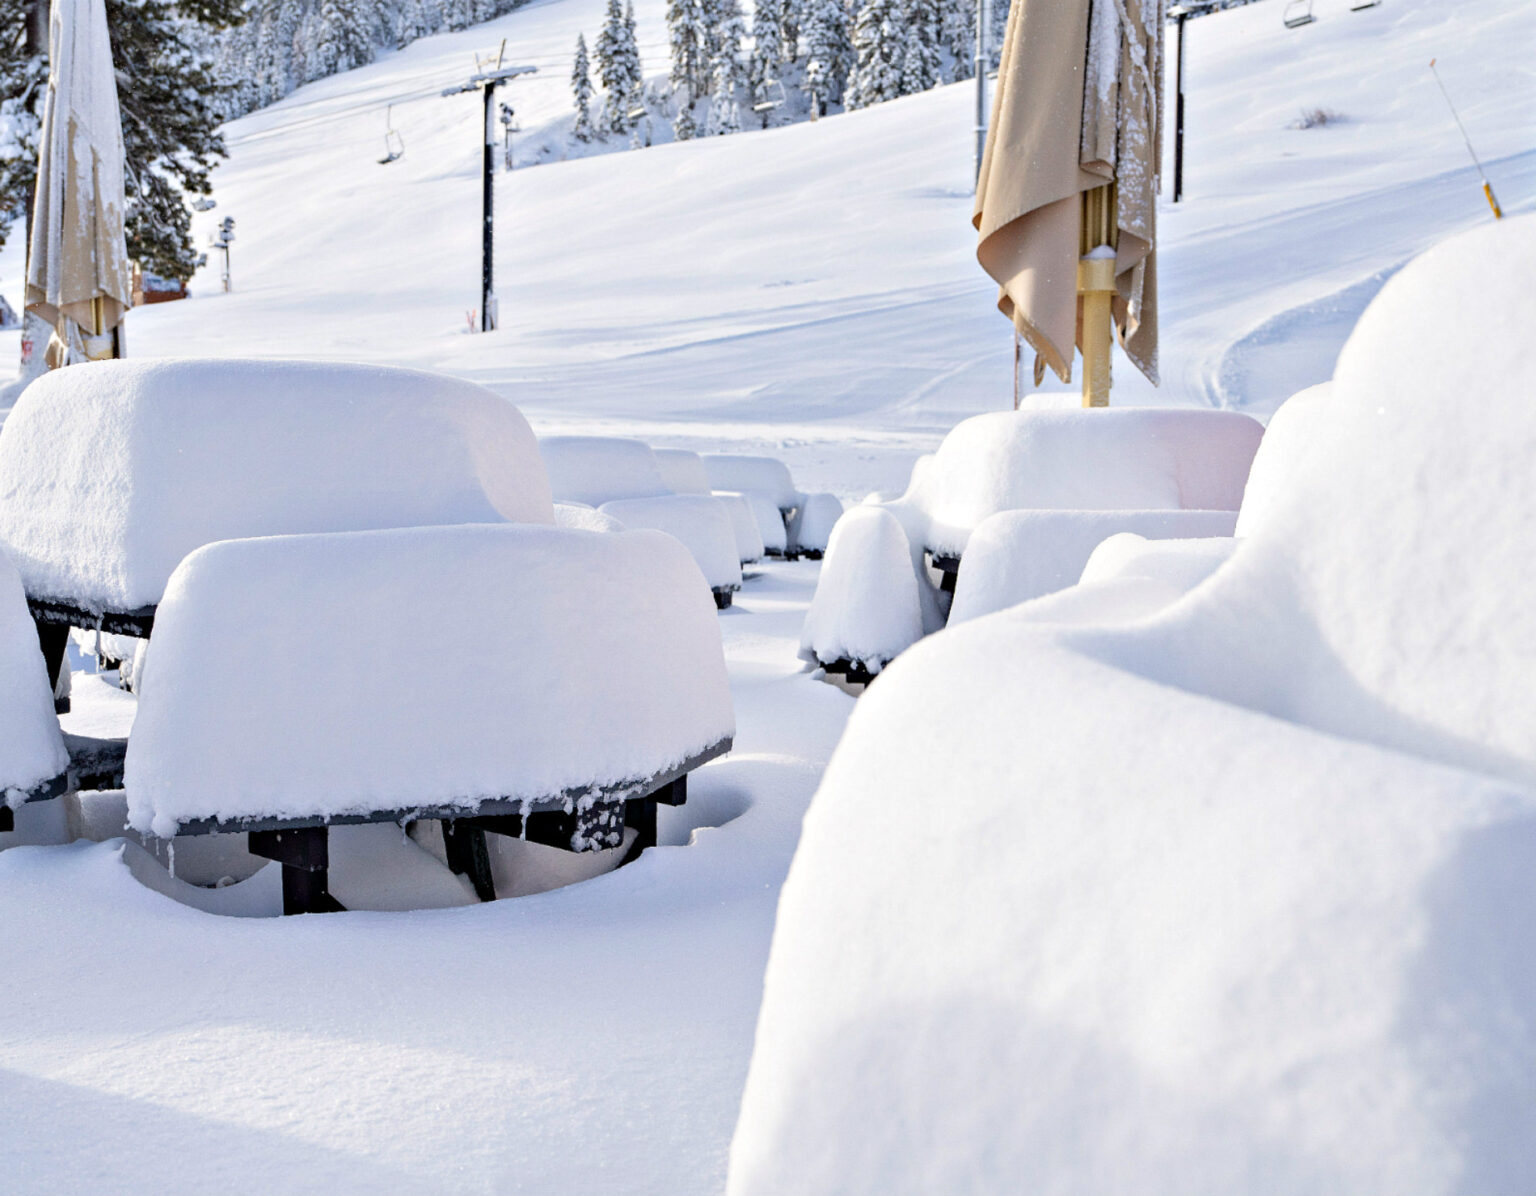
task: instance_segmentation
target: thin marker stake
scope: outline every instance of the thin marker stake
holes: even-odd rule
[[[1502,219],[1502,212],[1486,174],[1477,156],[1467,131],[1436,68],[1436,59],[1431,59],[1430,68],[1444,96],[1461,133],[1467,148],[1482,181],[1483,190],[1496,219]]]

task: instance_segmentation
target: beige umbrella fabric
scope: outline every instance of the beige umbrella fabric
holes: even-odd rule
[[[54,325],[57,337],[67,349],[66,360],[111,355],[110,348],[91,336],[113,330],[131,303],[131,282],[124,235],[124,155],[120,115],[104,0],[53,0],[50,24],[50,76],[40,140],[38,175],[27,267],[26,305]]]
[[[972,221],[979,232],[978,260],[1000,286],[999,307],[1037,354],[1036,383],[1047,365],[1064,381],[1070,381],[1074,346],[1082,343],[1077,287],[1084,192],[1114,182],[1116,199],[1113,319],[1126,353],[1149,379],[1157,383],[1155,199],[1159,188],[1164,0],[1015,0],[1007,27]]]

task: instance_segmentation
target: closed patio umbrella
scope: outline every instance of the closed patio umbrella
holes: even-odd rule
[[[1074,345],[1084,354],[1084,406],[1108,405],[1111,322],[1133,364],[1157,383],[1155,207],[1160,161],[1164,0],[1015,0],[1007,27],[972,221],[979,232],[978,260],[1000,286],[999,307],[1036,353],[1035,376],[1037,386],[1046,366],[1070,382]]]
[[[50,24],[50,74],[41,132],[37,181],[27,267],[26,305],[55,327],[55,343],[50,345],[51,364],[122,355],[116,330],[132,300],[124,230],[124,154],[120,114],[104,0],[53,0]]]

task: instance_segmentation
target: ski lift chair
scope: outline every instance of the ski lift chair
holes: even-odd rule
[[[1350,11],[1361,11],[1378,6],[1383,0],[1354,0],[1350,7]]]
[[[404,151],[403,137],[400,133],[392,124],[392,105],[387,107],[386,120],[386,131],[385,135],[386,155],[378,160],[379,164],[386,165],[394,162],[403,157]]]
[[[1313,0],[1289,0],[1283,13],[1283,23],[1286,28],[1297,28],[1312,23],[1317,19],[1313,12]]]
[[[787,99],[785,90],[781,81],[777,79],[764,81],[761,94],[762,98],[753,104],[751,110],[762,118],[764,129],[768,124],[769,116],[772,111],[785,105]]]

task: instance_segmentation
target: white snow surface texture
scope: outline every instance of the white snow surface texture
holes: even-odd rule
[[[1530,962],[1536,938],[1536,733],[1529,688],[1536,652],[1529,529],[1536,516],[1536,349],[1527,332],[1536,317],[1536,219],[1522,217],[1454,238],[1403,269],[1368,308],[1340,357],[1329,414],[1334,434],[1299,467],[1284,498],[1211,578],[1148,623],[1051,630],[1029,623],[1029,604],[932,637],[902,657],[859,703],[810,810],[781,902],[751,1071],[731,1155],[730,1193],[1072,1192],[1524,1193],[1536,1172],[1536,973]]]
[[[798,506],[800,496],[787,466],[780,460],[768,456],[737,454],[704,454],[702,458],[711,489],[758,493],[783,511]]]
[[[650,777],[734,733],[734,721],[714,603],[693,562],[676,540],[653,532],[594,533],[528,526],[482,525],[225,541],[198,550],[178,567],[160,607],[127,759],[128,820],[134,828],[164,837],[184,820],[257,816],[302,817],[552,796],[584,784],[610,785]],[[466,671],[464,647],[487,627],[497,631],[496,669]],[[221,643],[218,669],[206,668],[207,644]]]
[[[542,437],[538,444],[556,501],[580,503],[596,507],[613,500],[654,497],[671,493],[662,477],[657,460],[650,446],[639,440],[611,437],[581,436]]]
[[[741,585],[742,577],[736,539],[730,514],[724,504],[709,495],[675,495],[619,500],[603,504],[598,513],[614,518],[627,528],[648,528],[663,532],[675,538],[688,549],[712,589],[736,589]]]
[[[71,601],[88,609],[132,609],[157,603],[173,570],[189,552],[212,541],[255,536],[457,523],[510,521],[552,523],[552,503],[532,432],[513,405],[475,384],[418,371],[375,366],[267,361],[129,361],[82,364],[51,372],[28,387],[0,431],[0,541],[11,551],[30,595]]]
[[[68,763],[35,626],[27,607],[20,579],[4,550],[0,548],[0,804],[19,802],[26,792],[64,772]]]

